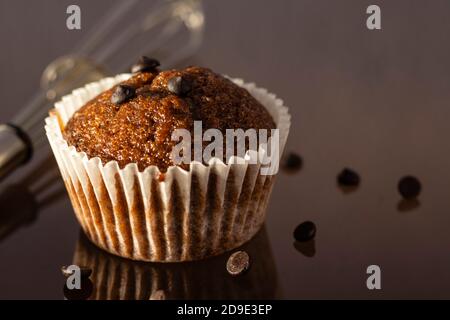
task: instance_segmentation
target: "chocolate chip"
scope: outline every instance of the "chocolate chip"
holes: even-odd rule
[[[292,172],[301,169],[303,165],[303,160],[298,154],[291,152],[289,153],[283,157],[282,162],[282,167],[284,170]]]
[[[80,270],[80,274],[82,278],[88,278],[92,273],[92,269],[88,267],[83,266],[79,266]],[[61,268],[62,274],[66,277],[68,277],[72,275],[73,273],[69,270],[69,266],[64,266]]]
[[[92,295],[93,291],[93,285],[92,281],[88,278],[82,278],[81,281],[80,285],[80,289],[75,289],[77,288],[70,289],[67,285],[67,283],[64,284],[63,291],[64,295],[67,300],[86,300]]]
[[[111,97],[111,102],[115,104],[119,104],[125,102],[125,101],[130,99],[135,96],[135,90],[132,86],[126,85],[118,85],[115,90]]]
[[[187,94],[191,89],[191,84],[184,78],[180,76],[177,76],[170,78],[167,83],[167,87],[169,91],[176,95],[181,96]]]
[[[239,275],[243,273],[247,270],[249,269],[250,263],[250,259],[248,254],[244,251],[237,251],[230,256],[227,262],[226,267],[229,274],[234,275]]]
[[[156,67],[160,66],[160,62],[158,60],[144,56],[142,56],[138,62],[139,63],[134,64],[131,69],[132,73],[145,72],[150,72],[157,71]]]
[[[166,300],[166,298],[165,294],[163,290],[158,290],[154,292],[150,295],[149,300]]]
[[[310,221],[305,221],[297,226],[295,229],[293,234],[295,239],[300,242],[308,241],[314,238],[316,233],[316,227],[314,223]]]
[[[340,185],[347,186],[355,186],[359,185],[360,181],[360,178],[358,174],[354,171],[350,169],[346,168],[344,168],[340,173],[337,178],[337,180]]]
[[[401,194],[403,198],[408,199],[416,198],[420,193],[421,191],[421,185],[420,181],[416,178],[412,176],[405,176],[399,181],[398,188],[399,193]]]

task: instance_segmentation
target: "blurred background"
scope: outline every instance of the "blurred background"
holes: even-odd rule
[[[197,2],[196,41],[191,47],[177,39],[174,46],[164,50],[158,46],[150,51],[167,67],[194,65],[206,66],[217,72],[254,82],[279,96],[291,110],[292,124],[287,149],[300,155],[304,161],[303,167],[295,173],[280,172],[268,210],[266,250],[272,258],[270,271],[277,280],[269,297],[294,299],[305,298],[450,298],[450,254],[450,211],[450,151],[448,139],[450,132],[450,45],[448,41],[450,2],[446,0],[423,1],[419,0],[376,1],[356,0],[282,0],[229,0]],[[31,163],[0,183],[0,298],[41,298],[64,299],[60,267],[71,263],[79,241],[79,228],[48,147],[44,144],[37,149]],[[78,50],[95,32],[101,17],[120,1],[0,0],[0,95],[1,99],[0,122],[11,122],[40,90],[42,73],[51,61]],[[114,19],[99,50],[115,42],[133,21],[158,1],[139,1],[140,10],[132,11],[123,19]],[[421,179],[423,190],[418,201],[410,206],[402,204],[396,188],[399,178],[411,173]],[[299,222],[313,220],[317,226],[316,240],[307,248],[295,247],[292,232]],[[351,167],[361,174],[361,186],[350,194],[336,187],[336,175],[345,167]],[[115,57],[108,60],[102,71],[111,74],[127,71],[129,52],[126,42]],[[378,264],[382,271],[382,290],[369,291],[366,286],[366,267],[372,264]],[[81,30],[68,30],[66,9],[71,3],[81,7]],[[366,9],[371,3],[381,7],[381,30],[368,30]],[[147,35],[138,41],[156,41]],[[140,52],[137,46],[135,59],[148,52]],[[253,297],[251,283],[246,297]]]

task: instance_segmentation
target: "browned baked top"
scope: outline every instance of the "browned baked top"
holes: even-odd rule
[[[197,67],[190,67],[180,70],[159,71],[155,70],[136,73],[129,79],[121,83],[121,89],[131,89],[133,92],[127,100],[122,101],[113,96],[118,86],[102,93],[88,102],[77,111],[68,122],[63,133],[65,139],[80,152],[85,152],[89,158],[98,157],[105,163],[115,159],[121,168],[130,163],[136,163],[141,171],[151,165],[157,165],[162,172],[173,164],[171,157],[172,147],[179,142],[171,141],[172,131],[178,128],[189,129],[193,135],[194,120],[202,120],[203,131],[212,128],[217,128],[225,134],[225,129],[273,129],[275,125],[270,115],[262,105],[243,88],[239,87],[229,80],[205,68]],[[176,88],[179,92],[174,93],[174,83],[181,78],[184,83]]]

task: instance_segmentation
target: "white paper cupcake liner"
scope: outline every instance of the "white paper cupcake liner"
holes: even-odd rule
[[[177,166],[168,168],[164,180],[160,182],[160,172],[156,166],[151,166],[140,172],[136,164],[129,164],[121,170],[116,160],[103,164],[97,156],[89,159],[85,153],[77,151],[64,140],[61,130],[76,110],[103,91],[128,78],[130,74],[123,74],[112,78],[106,78],[74,91],[55,104],[55,108],[46,119],[46,133],[59,167],[78,220],[90,240],[107,251],[120,256],[136,260],[166,262],[197,260],[218,254],[236,248],[253,237],[264,221],[266,208],[274,180],[274,175],[260,175],[261,164],[250,163],[248,158],[227,164],[215,157],[206,165],[192,161],[189,172]],[[265,89],[258,88],[252,83],[245,83],[239,79],[231,79],[238,85],[247,89],[271,114],[279,130],[280,139],[279,148],[281,155],[286,142],[290,125],[290,116],[282,101]]]

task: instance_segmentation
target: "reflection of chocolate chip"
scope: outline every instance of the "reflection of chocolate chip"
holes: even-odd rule
[[[316,227],[314,223],[310,221],[305,221],[297,226],[294,231],[294,237],[297,241],[301,242],[308,241],[314,238],[316,233]]]
[[[83,266],[79,266],[80,270],[80,274],[82,278],[88,278],[92,273],[92,269],[88,267]],[[68,270],[69,266],[64,266],[62,267],[61,268],[62,274],[66,277],[68,277],[72,275],[73,273]]]
[[[230,256],[227,262],[226,267],[229,274],[234,275],[239,275],[243,273],[247,270],[249,269],[250,263],[250,259],[248,254],[244,251],[237,251]]]
[[[303,164],[303,160],[298,154],[291,152],[282,157],[282,167],[285,171],[289,171],[291,172],[296,171],[302,168]]]
[[[401,199],[397,205],[397,210],[401,212],[406,212],[411,211],[420,207],[420,205],[421,205],[419,200],[415,198],[411,198],[413,199]]]
[[[403,198],[407,199],[411,199],[416,197],[420,194],[421,190],[421,185],[420,181],[416,178],[412,176],[405,176],[399,181],[398,188],[399,193],[401,194]]]
[[[63,289],[64,296],[69,300],[85,300],[89,298],[92,294],[93,290],[93,284],[89,278],[82,278],[81,281],[80,285],[80,289],[70,289],[68,288],[66,282]]]
[[[311,240],[304,242],[295,241],[294,244],[294,248],[305,256],[308,257],[313,257],[316,253],[315,243],[315,239],[311,239]]]
[[[166,298],[165,294],[163,290],[158,290],[154,292],[153,292],[149,298],[149,300],[166,300]]]
[[[360,178],[358,174],[354,171],[350,169],[346,168],[344,168],[338,176],[337,179],[338,183],[343,186],[355,186],[359,185],[360,181]]]
[[[180,76],[177,76],[170,78],[167,83],[167,89],[172,93],[176,95],[181,96],[187,94],[191,89],[191,84],[184,78]]]
[[[119,104],[125,102],[125,101],[130,99],[135,96],[135,89],[132,87],[128,85],[118,85],[113,93],[111,97],[111,102],[115,104]]]
[[[132,73],[143,72],[151,72],[156,71],[157,66],[160,66],[160,62],[158,60],[144,56],[142,56],[138,62],[134,65],[133,65],[131,69]]]

